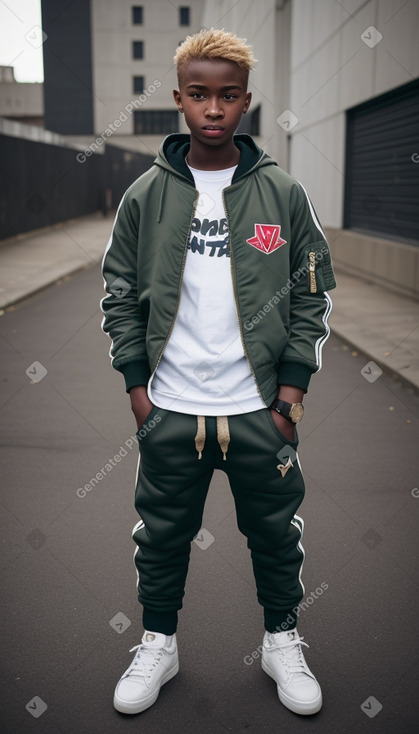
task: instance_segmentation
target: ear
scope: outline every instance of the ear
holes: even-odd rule
[[[245,98],[245,103],[244,105],[242,114],[246,114],[247,110],[248,111],[251,101],[252,97],[252,93],[251,92],[247,92]]]
[[[179,112],[183,113],[183,108],[181,99],[181,95],[179,91],[177,90],[173,90],[173,97],[176,105],[179,111]]]

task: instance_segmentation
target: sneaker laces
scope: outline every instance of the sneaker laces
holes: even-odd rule
[[[165,652],[161,649],[151,648],[141,643],[140,644],[130,649],[130,652],[138,651],[137,652],[130,666],[126,671],[123,677],[124,678],[132,676],[143,678],[146,680],[150,678],[152,673],[159,663]]]
[[[308,668],[303,654],[302,647],[303,646],[309,647],[307,643],[303,641],[304,637],[299,637],[297,632],[294,637],[283,643],[275,642],[271,649],[275,649],[280,653],[282,658],[288,669],[289,673],[296,675],[297,679],[311,674]]]

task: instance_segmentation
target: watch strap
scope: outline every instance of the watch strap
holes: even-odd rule
[[[291,408],[292,404],[277,398],[272,405],[271,408],[275,410],[285,418],[291,422],[290,413]]]

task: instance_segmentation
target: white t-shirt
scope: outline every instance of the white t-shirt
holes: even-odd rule
[[[230,260],[228,225],[222,199],[222,190],[230,185],[236,167],[215,171],[206,171],[190,168],[200,195],[191,230],[183,277],[180,302],[175,325],[149,389],[149,397],[156,406],[182,413],[210,416],[231,415],[255,411],[265,407],[258,391],[243,349],[233,288]]]

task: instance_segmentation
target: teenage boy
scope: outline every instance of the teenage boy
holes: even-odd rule
[[[161,686],[178,672],[176,633],[178,611],[182,606],[192,538],[200,531],[205,498],[214,469],[223,469],[228,476],[236,507],[238,527],[248,539],[259,600],[264,610],[263,669],[276,681],[280,701],[295,713],[312,714],[320,710],[322,698],[319,684],[304,660],[302,639],[296,629],[297,607],[305,592],[300,577],[304,554],[301,542],[303,521],[295,514],[304,496],[304,484],[296,451],[298,442],[295,426],[303,416],[302,400],[312,373],[321,368],[321,349],[328,335],[327,319],[332,305],[326,291],[335,285],[327,242],[303,186],[289,176],[246,135],[234,135],[241,118],[249,110],[248,74],[255,60],[250,46],[229,32],[211,29],[189,36],[175,53],[179,88],[173,98],[191,133],[169,135],[163,142],[153,166],[128,189],[121,202],[103,264],[107,296],[103,299],[104,329],[111,337],[113,366],[124,375],[137,425],[141,451],[134,503],[141,518],[134,529],[139,602],[143,605],[144,634],[133,661],[115,688],[114,705],[121,713],[140,713],[156,701]]]

